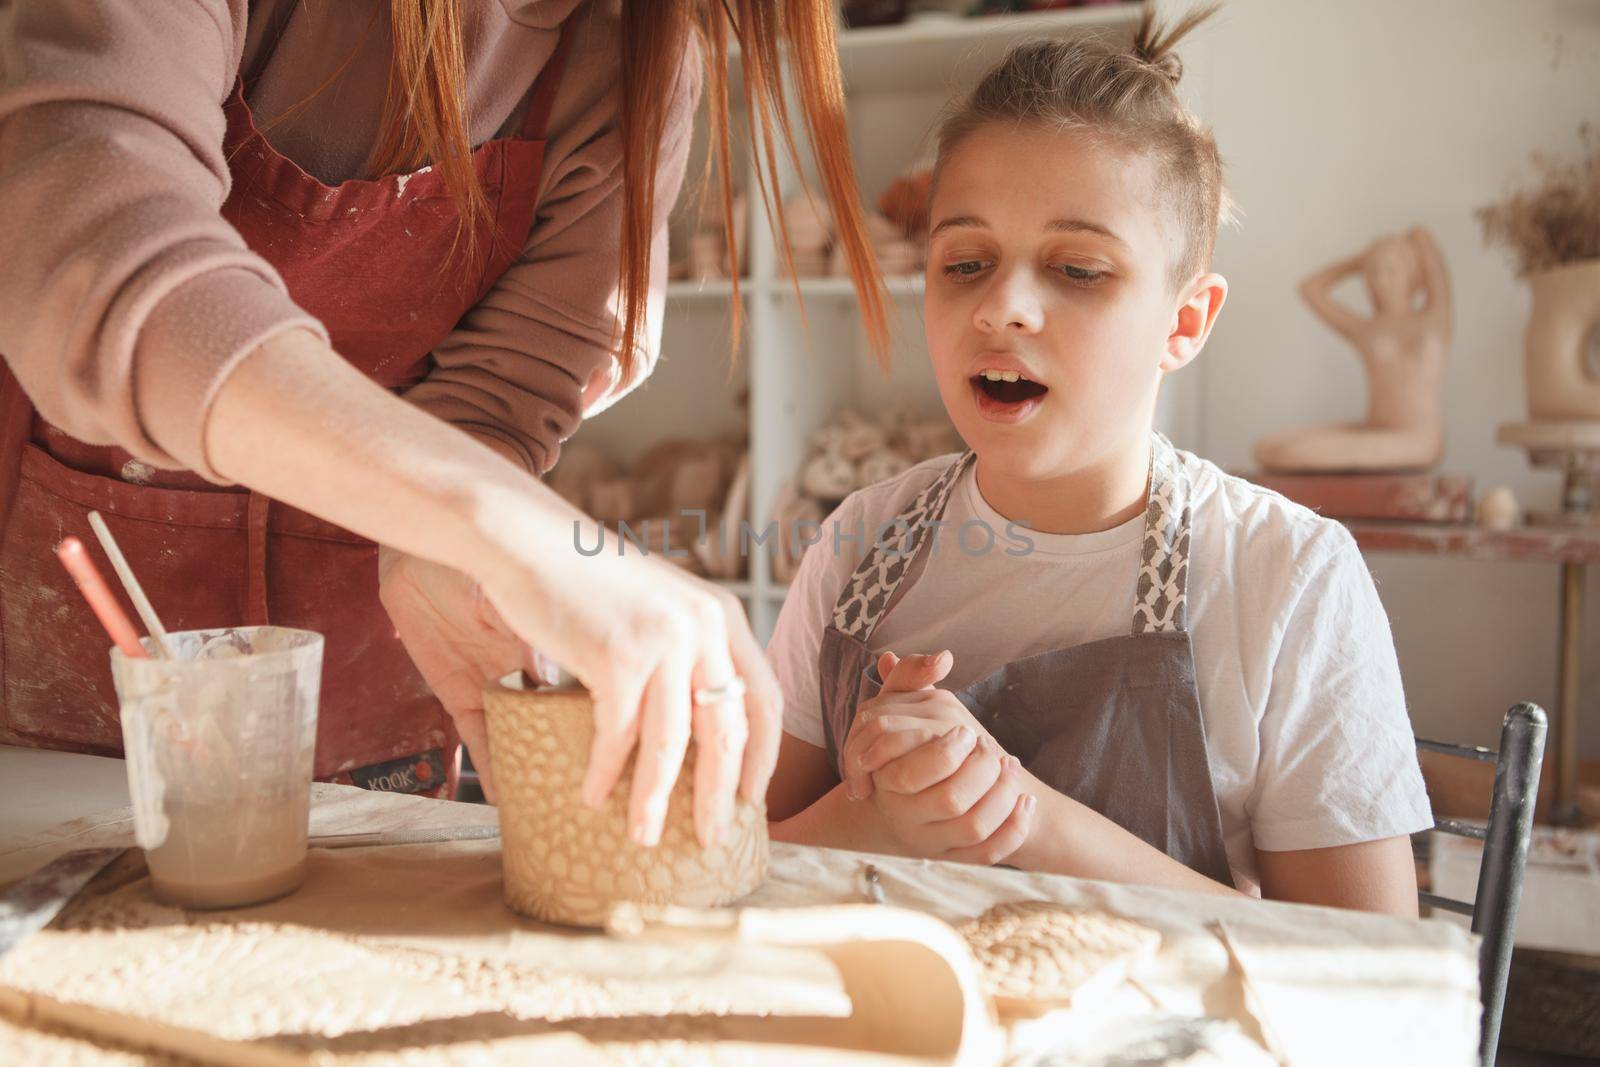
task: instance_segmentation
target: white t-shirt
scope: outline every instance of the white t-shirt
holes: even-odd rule
[[[1188,585],[1188,619],[1210,767],[1230,864],[1239,889],[1259,892],[1254,850],[1281,851],[1329,847],[1414,833],[1432,826],[1388,621],[1365,563],[1346,528],[1185,452],[1177,453],[1191,476],[1192,539]],[[954,653],[954,668],[942,686],[957,691],[1008,663],[1041,652],[1131,633],[1144,516],[1105,532],[1052,536],[1012,526],[983,500],[970,465],[950,495],[938,544],[924,570],[879,625],[868,644],[872,653]],[[822,540],[806,550],[767,651],[784,691],[784,730],[804,742],[823,748],[818,661],[821,638],[840,592],[877,534],[954,459],[944,456],[849,496],[823,526]]]

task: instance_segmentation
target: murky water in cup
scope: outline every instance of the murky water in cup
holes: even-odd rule
[[[320,634],[275,626],[170,633],[173,660],[134,660],[112,649],[112,669],[119,698],[137,841],[146,851],[155,895],[164,902],[196,908],[237,907],[278,897],[298,888],[304,872],[323,640]]]

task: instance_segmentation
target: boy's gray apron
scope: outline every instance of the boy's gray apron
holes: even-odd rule
[[[1132,612],[1131,634],[1046,652],[1007,664],[955,694],[996,741],[1041,781],[1095,810],[1185,865],[1226,885],[1233,886],[1209,767],[1186,616],[1186,593],[1190,539],[1189,478],[1171,443],[1154,433],[1141,567]],[[825,743],[837,770],[857,705],[877,694],[881,684],[869,646],[874,630],[912,583],[906,580],[927,551],[929,523],[942,519],[950,493],[973,458],[970,451],[951,464],[880,536],[841,593],[822,643],[819,663]]]

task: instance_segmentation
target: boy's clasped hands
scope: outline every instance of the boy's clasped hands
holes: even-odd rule
[[[843,749],[846,794],[854,801],[873,804],[887,827],[908,855],[988,865],[1006,861],[1027,842],[1038,800],[1029,790],[1038,787],[1016,757],[1006,753],[951,692],[935,687],[953,669],[953,654],[899,656],[886,651],[876,664],[885,684],[879,694],[859,707]]]

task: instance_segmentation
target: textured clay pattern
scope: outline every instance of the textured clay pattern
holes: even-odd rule
[[[669,982],[610,981],[493,961],[446,957],[393,945],[364,943],[319,931],[264,924],[172,925],[157,920],[143,929],[52,931],[23,945],[0,962],[0,998],[37,992],[61,1001],[277,1051],[313,1055],[331,1064],[518,1062],[518,1047],[526,1044],[527,1063],[564,1062],[538,1043],[563,1038],[603,1053],[606,1062],[707,1062],[705,1043],[719,1039],[726,1015],[759,1012],[760,1003],[725,1003],[699,994],[692,975]],[[175,1067],[190,1060],[137,1052],[137,1038],[124,1052],[99,1038],[71,1034],[48,1025],[12,1025],[0,1011],[0,1063]],[[9,1058],[11,1046],[28,1052],[20,1061]]]
[[[959,928],[980,964],[989,996],[998,1001],[1048,1005],[1068,1003],[1077,992],[1093,983],[1123,975],[1134,962],[1157,951],[1162,935],[1145,925],[1102,912],[1068,908],[1050,902],[1024,901],[997,905]]]
[[[635,845],[627,835],[627,807],[632,775],[631,765],[602,808],[593,810],[581,802],[580,789],[593,734],[592,706],[587,692],[577,688],[519,691],[493,685],[485,694],[491,760],[494,768],[502,836],[506,902],[515,910],[538,920],[580,926],[603,926],[614,903],[708,907],[727,904],[754,890],[767,874],[768,846],[764,806],[737,800],[733,819],[715,850],[703,850],[695,837],[692,816],[693,744],[671,795],[661,842],[652,850]]]

